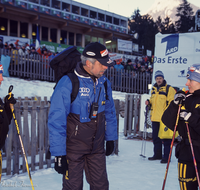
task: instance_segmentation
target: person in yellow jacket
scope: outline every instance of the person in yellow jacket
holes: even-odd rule
[[[161,163],[167,163],[168,161],[169,152],[170,152],[171,139],[163,139],[161,140],[158,136],[158,134],[160,126],[161,118],[163,114],[163,113],[166,108],[174,98],[174,96],[176,92],[174,88],[166,84],[168,83],[164,80],[164,75],[162,71],[159,70],[155,72],[155,78],[156,82],[153,87],[151,92],[151,96],[150,99],[145,101],[145,104],[148,105],[150,104],[151,108],[151,112],[152,130],[152,135],[154,147],[154,154],[153,156],[148,158],[148,160],[161,160]],[[164,154],[162,157],[162,142],[163,140],[164,148]]]

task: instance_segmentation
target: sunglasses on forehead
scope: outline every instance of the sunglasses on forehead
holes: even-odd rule
[[[200,73],[200,67],[198,70],[196,67],[192,66],[191,65],[188,69],[189,71],[194,72]]]

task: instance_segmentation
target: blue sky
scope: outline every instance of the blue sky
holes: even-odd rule
[[[93,0],[74,0],[88,5],[95,7],[111,12],[124,16],[129,17],[131,16],[135,9],[139,8],[141,12],[141,14],[146,14],[148,10],[154,2],[156,0],[118,0],[120,1],[114,0],[99,0],[101,1]],[[197,6],[198,7],[200,7],[200,0],[188,0],[188,2],[193,4]]]

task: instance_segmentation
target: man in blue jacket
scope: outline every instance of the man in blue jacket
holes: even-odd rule
[[[71,104],[72,83],[70,79],[67,75],[63,76],[59,81],[55,89],[51,99],[51,104],[48,121],[50,146],[51,155],[55,156],[55,170],[59,173],[63,174],[63,190],[79,190],[83,189],[83,170],[85,170],[86,178],[91,190],[108,190],[109,186],[106,169],[106,161],[105,157],[112,153],[114,149],[114,141],[118,139],[117,132],[117,123],[115,109],[112,94],[111,84],[107,78],[103,75],[107,68],[113,64],[109,57],[108,52],[105,46],[97,42],[93,42],[86,46],[81,56],[81,62],[77,64],[76,68],[73,72],[77,75],[79,82],[79,92],[75,100]],[[104,141],[106,141],[106,152],[104,148]],[[107,85],[103,85],[106,81]]]

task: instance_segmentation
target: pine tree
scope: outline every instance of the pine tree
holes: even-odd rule
[[[174,25],[169,17],[168,16],[164,19],[163,26],[164,27],[162,33],[163,34],[175,33],[176,32],[175,29]]]
[[[149,14],[141,16],[140,14],[140,10],[138,8],[137,11],[136,9],[131,17],[131,19],[129,22],[130,34],[131,32],[138,33],[139,37],[137,41],[140,47],[144,46],[144,50],[146,53],[146,49],[151,50],[152,52],[154,51],[155,41],[155,34],[158,32],[157,27],[153,20],[153,19]]]
[[[193,10],[190,6],[190,2],[189,4],[187,0],[181,0],[184,2],[178,7],[177,8],[177,12],[176,16],[179,17],[179,20],[175,22],[175,24],[177,31],[181,33],[188,32],[189,29],[193,26],[194,26],[194,18],[193,14],[194,14]]]
[[[140,29],[139,25],[141,24],[141,17],[140,10],[138,9],[136,10],[134,10],[134,12],[132,16],[131,15],[131,20],[129,22],[130,31],[135,32],[137,32],[138,33]]]
[[[159,16],[156,21],[156,24],[159,32],[162,33],[164,29],[164,27],[161,17]]]

